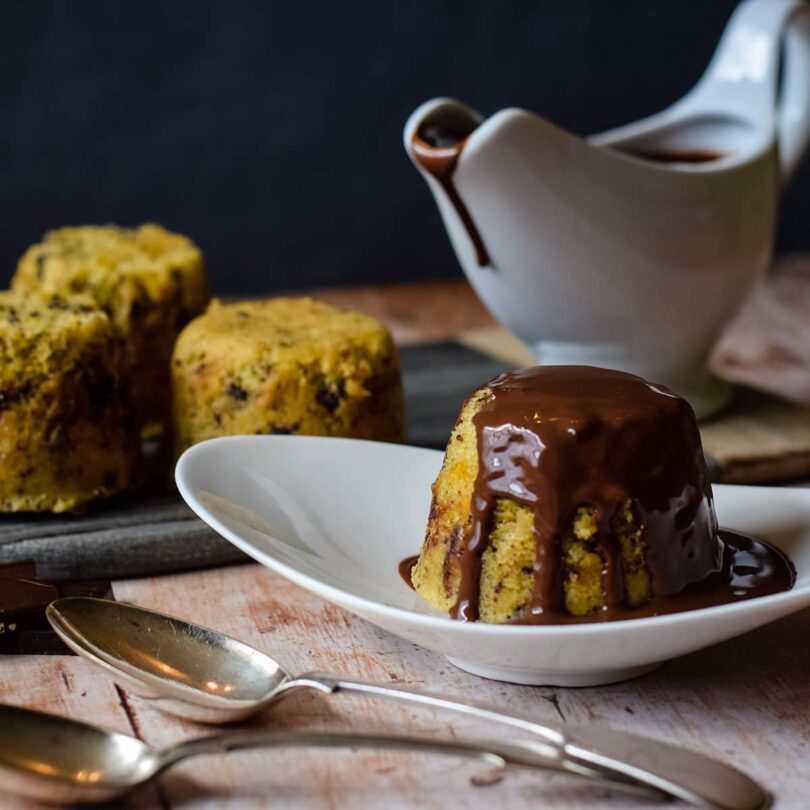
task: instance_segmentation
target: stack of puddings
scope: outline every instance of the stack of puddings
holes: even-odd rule
[[[21,256],[10,290],[0,294],[0,511],[80,511],[92,502],[130,489],[140,478],[142,440],[174,441],[176,453],[205,438],[243,433],[290,433],[341,436],[397,441],[403,437],[403,405],[397,353],[388,330],[376,320],[304,298],[283,298],[229,305],[211,301],[201,250],[189,239],[151,223],[132,229],[110,226],[69,227],[50,232]]]

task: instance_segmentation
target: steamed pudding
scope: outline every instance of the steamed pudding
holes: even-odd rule
[[[414,588],[427,602],[459,619],[498,623],[554,622],[578,617],[607,618],[673,595],[722,571],[723,557],[708,475],[693,411],[682,397],[631,374],[587,367],[549,365],[504,374],[475,392],[464,404],[448,444],[443,466],[433,486],[433,499],[425,541],[411,575]]]

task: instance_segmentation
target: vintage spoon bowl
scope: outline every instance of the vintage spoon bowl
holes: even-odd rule
[[[11,706],[0,706],[0,775],[5,792],[46,801],[100,802],[108,800],[144,782],[158,771],[157,751],[134,737],[75,722],[63,717]]]
[[[310,688],[328,694],[339,691],[397,700],[458,712],[536,735],[529,744],[540,746],[546,759],[565,772],[637,787],[646,786],[700,806],[736,810],[760,810],[768,804],[768,794],[754,781],[735,769],[709,757],[646,738],[598,727],[581,728],[550,724],[531,717],[504,713],[494,708],[459,699],[317,673],[294,677],[269,656],[225,634],[150,610],[123,603],[86,597],[67,597],[55,601],[46,609],[50,624],[71,649],[109,671],[115,680],[170,713],[205,722],[231,722],[262,710],[294,689]]]
[[[80,597],[58,599],[47,608],[47,616],[52,626],[69,647],[108,670],[118,680],[156,703],[158,708],[172,714],[205,723],[229,723],[243,719],[261,710],[288,688],[292,676],[273,659],[245,643],[214,630],[173,617],[124,603]]]
[[[552,751],[546,751],[543,746],[503,742],[482,743],[446,741],[404,736],[345,733],[278,731],[238,731],[185,741],[165,749],[158,749],[134,737],[59,716],[14,706],[0,705],[0,781],[4,793],[48,802],[69,803],[107,802],[144,784],[171,766],[192,756],[223,753],[241,749],[285,747],[372,747],[447,754],[476,759],[500,768],[510,765],[553,771],[562,770]],[[640,789],[628,783],[624,788],[634,793]]]

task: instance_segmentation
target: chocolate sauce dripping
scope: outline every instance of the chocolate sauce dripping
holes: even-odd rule
[[[415,555],[404,558],[399,564],[398,569],[399,575],[408,586],[409,588],[414,589],[412,578],[412,572],[414,567],[418,561],[420,555]]]
[[[452,180],[453,174],[468,137],[478,124],[471,118],[456,112],[444,111],[439,117],[424,121],[414,134],[412,140],[413,153],[420,165],[440,184],[456,211],[474,247],[478,265],[483,267],[491,264],[489,256],[480,234],[464,202],[458,193]]]
[[[606,515],[603,509],[597,516],[598,524],[597,547],[602,550],[603,558],[603,586],[604,600],[606,607],[611,608],[624,603],[626,596],[626,591],[622,567],[621,548],[620,542],[613,532],[612,525],[615,510]]]
[[[617,509],[629,499],[641,528],[653,596],[670,596],[722,569],[724,544],[718,538],[711,490],[693,413],[687,402],[667,390],[625,373],[587,367],[563,366],[531,368],[502,375],[489,384],[490,396],[473,417],[478,443],[479,466],[471,503],[472,523],[459,557],[461,575],[457,602],[450,614],[462,620],[477,620],[481,558],[488,545],[492,513],[497,498],[508,498],[532,509],[537,550],[531,599],[521,623],[553,622],[566,615],[560,574],[562,533],[568,528],[578,507],[588,505],[596,509],[600,528],[595,541],[604,560],[603,585],[607,613],[622,605],[624,592],[620,546],[609,525]]]

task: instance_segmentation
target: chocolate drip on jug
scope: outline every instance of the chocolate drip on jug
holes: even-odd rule
[[[413,154],[418,163],[441,185],[463,225],[474,247],[478,265],[483,267],[491,264],[489,256],[480,234],[464,202],[459,195],[452,178],[468,137],[477,128],[477,123],[470,117],[454,111],[444,111],[435,118],[425,120],[414,134],[412,141]]]

